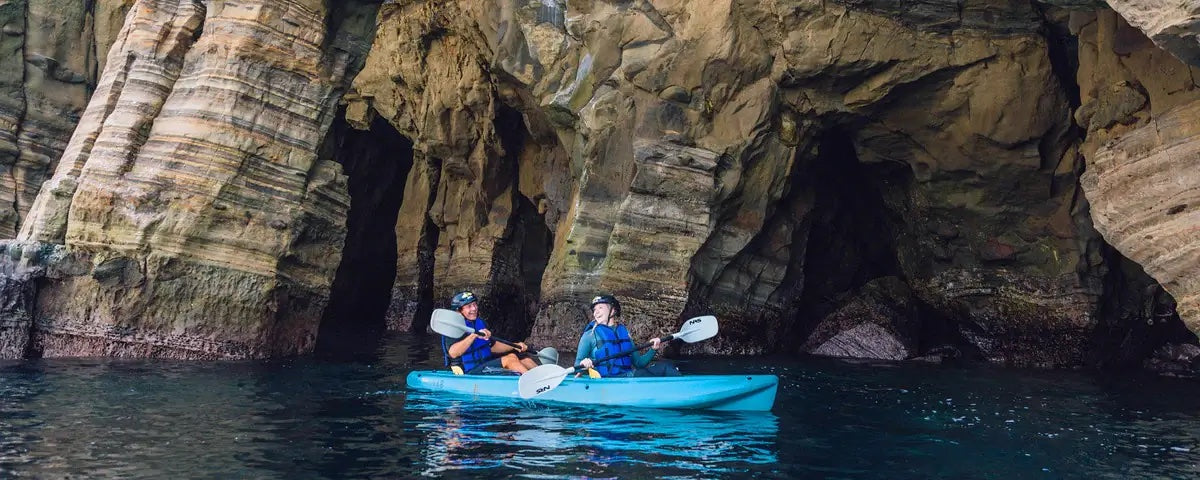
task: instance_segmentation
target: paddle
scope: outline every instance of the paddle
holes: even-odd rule
[[[461,313],[446,309],[435,309],[431,318],[431,329],[435,332],[448,337],[457,338],[467,334],[478,333],[472,327],[465,325],[465,319]],[[547,346],[536,353],[540,363],[544,365],[557,364],[559,355],[556,349]],[[491,335],[491,339],[514,348],[520,348],[517,344]]]
[[[557,387],[570,374],[585,370],[585,367],[578,365],[570,368],[566,368],[556,365],[542,365],[530,370],[518,378],[518,391],[521,397],[526,399],[543,394]],[[702,316],[692,318],[686,321],[679,332],[659,338],[660,342],[667,342],[677,339],[690,343],[694,343],[711,338],[718,333],[717,319],[713,316]],[[593,360],[593,364],[599,364],[605,361],[628,355],[651,346],[652,342],[646,342],[631,349]]]

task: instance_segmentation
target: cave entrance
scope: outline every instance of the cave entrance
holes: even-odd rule
[[[547,225],[544,211],[539,210],[537,202],[542,198],[536,192],[533,199],[521,188],[537,189],[541,178],[540,172],[533,171],[543,159],[522,157],[532,153],[525,150],[531,143],[531,135],[520,112],[504,104],[497,107],[494,123],[505,151],[504,170],[512,174],[513,213],[505,236],[494,251],[491,278],[492,291],[486,300],[489,314],[488,322],[492,330],[516,338],[526,338],[531,332],[541,298],[541,283],[553,246],[553,233]]]
[[[342,114],[331,128],[325,151],[342,166],[348,178],[348,188],[351,200],[347,221],[347,236],[340,263],[331,290],[330,300],[321,322],[317,347],[319,351],[349,352],[362,349],[363,340],[379,339],[386,328],[385,316],[396,274],[397,249],[395,230],[396,220],[402,201],[406,179],[413,165],[413,143],[385,120],[376,116],[368,130],[356,130],[346,123]]]
[[[908,165],[894,162],[870,164],[860,162],[849,134],[837,129],[824,133],[819,142],[818,153],[804,178],[814,191],[814,204],[811,212],[804,266],[805,286],[799,303],[805,318],[819,320],[839,306],[837,299],[877,278],[902,275],[896,252],[896,240],[902,220],[895,207],[885,202],[885,194],[908,188],[912,175]]]
[[[797,304],[798,316],[794,328],[799,338],[810,339],[809,348],[824,349],[825,336],[851,328],[864,322],[879,323],[909,349],[908,354],[918,354],[947,343],[957,344],[953,326],[924,303],[911,291],[899,261],[903,237],[909,227],[910,196],[915,180],[911,167],[907,163],[890,161],[867,163],[859,159],[850,134],[837,128],[824,133],[819,140],[817,155],[811,161],[803,180],[813,191],[813,206],[808,218],[809,224],[803,270],[804,286]]]
[[[807,339],[822,322],[831,322],[832,332],[863,321],[862,314],[875,317],[875,322],[885,322],[888,330],[909,349],[908,355],[920,355],[948,346],[957,349],[964,345],[956,323],[925,303],[912,291],[900,262],[903,255],[917,247],[911,243],[911,229],[920,227],[911,198],[916,181],[910,164],[896,161],[862,162],[858,157],[851,134],[834,128],[823,135],[808,175],[814,192],[814,204],[811,214],[804,268],[805,285],[799,302],[798,331]]]
[[[1104,243],[1099,248],[1108,267],[1103,279],[1103,290],[1096,325],[1090,337],[1091,346],[1084,360],[1085,364],[1101,368],[1114,368],[1123,369],[1149,367],[1166,371],[1169,365],[1154,365],[1155,352],[1164,346],[1187,344],[1198,345],[1197,335],[1189,329],[1179,316],[1175,299],[1137,263],[1125,257],[1111,245]],[[1152,364],[1145,364],[1149,358]]]

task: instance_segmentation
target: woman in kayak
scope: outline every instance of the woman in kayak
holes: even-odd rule
[[[452,369],[456,367],[461,369],[462,373],[473,374],[503,373],[510,371],[522,374],[538,365],[532,358],[517,356],[523,353],[529,348],[522,342],[517,342],[519,349],[491,340],[491,332],[487,329],[484,320],[479,317],[477,297],[471,292],[465,291],[454,295],[451,300],[451,308],[462,314],[467,325],[482,334],[471,333],[456,339],[451,337],[443,336],[441,342],[446,362]]]
[[[626,328],[621,322],[621,308],[617,299],[610,295],[599,295],[592,300],[591,307],[593,320],[585,328],[578,345],[576,363],[590,369],[594,369],[603,377],[626,376],[671,376],[680,375],[677,369],[667,361],[653,362],[657,353],[667,346],[656,338],[651,339],[651,349],[644,352],[636,352],[596,364],[591,360],[630,350],[635,346]]]

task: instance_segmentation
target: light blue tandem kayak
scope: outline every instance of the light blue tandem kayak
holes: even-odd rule
[[[567,378],[556,388],[530,400],[574,404],[623,406],[651,408],[716,410],[721,411],[769,411],[774,403],[778,386],[778,377],[774,375],[693,375],[676,377],[590,378]],[[473,396],[499,397],[523,400],[518,393],[518,375],[454,375],[451,371],[411,371],[406,378],[409,389]]]

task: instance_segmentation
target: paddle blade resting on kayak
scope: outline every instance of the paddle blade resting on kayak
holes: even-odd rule
[[[521,376],[518,381],[518,390],[520,397],[528,399],[549,392],[558,386],[570,374],[584,370],[580,365],[570,368],[566,368],[555,365],[543,365],[530,370]],[[678,333],[659,338],[660,342],[668,342],[675,339],[679,339],[689,343],[694,343],[712,338],[718,333],[717,319],[713,316],[701,316],[686,320]],[[651,341],[625,351],[599,359],[593,359],[594,364],[631,354],[651,346]]]
[[[557,365],[559,358],[559,354],[557,350],[552,347],[547,347],[538,351],[536,355],[541,365]]]

